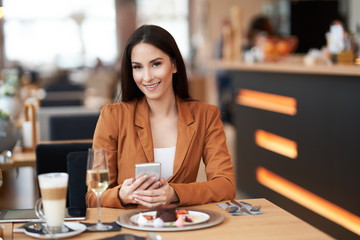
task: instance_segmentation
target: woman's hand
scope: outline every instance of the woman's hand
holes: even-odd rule
[[[123,205],[130,204],[137,204],[137,201],[134,200],[134,191],[141,191],[146,189],[151,190],[157,188],[159,188],[161,185],[160,181],[156,181],[155,177],[150,177],[146,175],[142,175],[142,176],[136,179],[133,178],[125,179],[119,191],[119,197]]]
[[[137,203],[149,208],[152,208],[160,205],[167,204],[178,201],[178,197],[176,193],[173,188],[169,185],[165,179],[161,178],[160,180],[161,184],[161,187],[157,188],[142,190],[139,189],[133,192],[133,200]]]

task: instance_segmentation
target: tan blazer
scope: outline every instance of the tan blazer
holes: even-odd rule
[[[174,164],[174,174],[167,180],[179,196],[179,205],[192,205],[235,198],[236,190],[233,167],[227,148],[225,135],[218,108],[214,106],[196,101],[184,101],[177,98],[178,116],[178,136]],[[154,154],[149,115],[149,109],[146,98],[127,103],[123,102],[107,105],[102,109],[93,138],[93,148],[104,148],[108,150],[108,158],[110,178],[109,187],[103,194],[101,198],[101,205],[107,207],[114,207],[123,208],[118,196],[119,189],[125,179],[134,177],[134,164],[139,163],[154,162]],[[196,182],[198,170],[201,159],[204,161],[207,178],[207,182]],[[96,207],[96,195],[89,190],[86,195],[86,199],[88,207]]]

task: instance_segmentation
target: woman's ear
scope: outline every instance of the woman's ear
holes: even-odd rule
[[[173,75],[175,73],[177,73],[177,71],[176,62],[174,61],[172,61],[173,71],[172,70]]]

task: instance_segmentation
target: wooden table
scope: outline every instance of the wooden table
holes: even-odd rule
[[[215,203],[193,206],[195,208],[214,210],[225,215],[225,219],[221,224],[208,228],[188,231],[168,232],[158,232],[164,240],[204,239],[208,240],[231,239],[272,239],[276,240],[283,239],[334,239],[312,226],[291,214],[265,199],[248,199],[246,201],[255,205],[262,205],[262,210],[265,214],[250,216],[232,216],[227,213],[216,205]],[[130,233],[139,236],[145,237],[148,232],[128,229],[123,227],[120,232],[84,233],[68,239],[101,239],[121,234]],[[29,237],[23,233],[12,233],[12,229],[21,225],[21,223],[7,223],[5,231],[5,240],[28,240],[33,238]],[[130,210],[102,208],[102,220],[105,222],[115,221],[118,216],[135,210]],[[95,222],[97,217],[95,208],[88,209],[86,222]]]
[[[0,162],[0,167],[2,171],[8,171],[15,168],[22,167],[26,167],[30,166],[31,167],[35,167],[36,163],[36,156],[35,151],[23,151],[25,152],[19,151],[14,151],[13,155],[7,162],[1,163]]]

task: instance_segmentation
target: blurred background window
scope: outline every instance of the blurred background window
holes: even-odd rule
[[[116,33],[114,0],[78,0],[74,1],[52,0],[3,0],[5,25],[4,24],[5,46],[7,59],[11,61],[18,61],[30,67],[35,67],[41,65],[56,65],[62,68],[73,68],[83,66],[90,66],[94,64],[97,57],[101,58],[105,62],[114,62],[117,56],[116,43]]]
[[[188,0],[137,0],[137,25],[139,26],[145,24],[153,24],[158,25],[164,28],[172,34],[175,39],[184,58],[187,59],[189,58],[190,51],[188,17]]]

